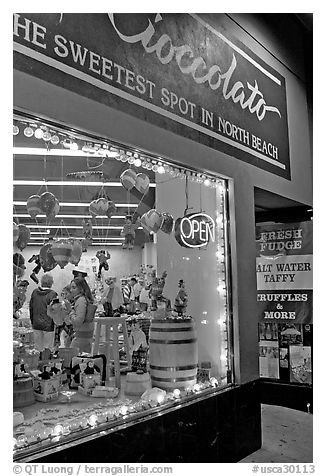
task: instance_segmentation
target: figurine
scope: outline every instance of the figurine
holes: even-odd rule
[[[157,310],[157,301],[168,301],[163,295],[163,291],[165,284],[165,280],[167,276],[167,272],[165,271],[164,271],[161,276],[160,278],[156,277],[153,278],[152,283],[150,287],[149,296],[151,300],[151,310]]]
[[[147,359],[148,347],[145,334],[140,328],[139,322],[134,318],[131,322],[131,331],[129,337],[129,343],[130,353],[132,356],[132,372],[143,373],[147,372]]]
[[[185,285],[183,279],[181,279],[178,284],[179,288],[179,289],[178,293],[175,299],[174,308],[174,309],[178,314],[179,316],[183,316],[185,313],[187,305],[188,299],[187,294],[185,290]]]
[[[101,276],[102,268],[107,271],[109,270],[109,265],[107,262],[111,257],[109,252],[104,250],[99,250],[98,252],[97,250],[96,257],[98,258],[99,262],[99,270],[97,276],[100,280]]]
[[[135,231],[138,227],[139,226],[139,222],[138,217],[135,223],[132,223],[132,216],[130,215],[126,215],[125,220],[125,224],[121,232],[121,237],[122,235],[125,239],[124,243],[122,247],[124,249],[133,249],[134,245],[135,237]]]

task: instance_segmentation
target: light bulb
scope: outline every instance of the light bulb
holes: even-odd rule
[[[43,134],[43,140],[45,141],[49,141],[51,138],[51,133],[49,131],[45,131]]]
[[[174,389],[173,392],[173,394],[175,398],[179,398],[181,394],[181,391],[178,389]]]
[[[91,426],[95,426],[97,422],[98,419],[96,414],[92,414],[89,418],[89,423]]]
[[[132,156],[128,158],[128,163],[130,164],[134,164],[135,160],[136,159]]]
[[[71,142],[70,146],[70,150],[78,150],[78,144],[75,142]]]
[[[24,130],[24,135],[27,137],[32,137],[34,133],[33,129],[29,126],[27,126]]]
[[[120,156],[120,158],[121,162],[125,162],[124,163],[128,161],[128,156],[127,155],[124,155]]]
[[[157,401],[159,404],[163,403],[164,399],[164,395],[162,394],[158,394],[157,397]]]
[[[19,133],[19,127],[17,125],[13,125],[13,135],[18,135]]]
[[[207,178],[206,178],[203,183],[204,183],[205,187],[206,185],[207,187],[211,185],[211,181]]]
[[[153,164],[152,167],[153,172],[156,172],[154,173],[158,172],[158,165],[157,164]]]
[[[62,434],[63,432],[63,426],[61,425],[56,425],[53,430],[52,435],[54,436],[58,436]]]
[[[54,145],[55,145],[59,144],[60,140],[58,136],[57,135],[53,135],[50,140],[50,142]]]
[[[142,163],[140,159],[138,158],[136,158],[134,162],[134,164],[136,167],[140,167]]]
[[[35,134],[34,134],[37,139],[42,139],[43,137],[44,132],[43,131],[41,128],[38,128],[35,130]]]
[[[157,173],[158,172],[160,174],[164,174],[165,172],[165,168],[161,165],[159,166],[158,167]]]
[[[123,405],[120,409],[120,413],[124,416],[128,413],[128,407],[124,405],[124,407]]]

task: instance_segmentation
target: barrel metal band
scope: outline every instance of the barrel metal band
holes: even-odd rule
[[[177,340],[166,340],[154,339],[150,339],[150,343],[165,344],[185,344],[197,342],[197,338],[193,339]]]
[[[196,376],[183,377],[177,378],[162,378],[154,376],[150,376],[153,381],[164,382],[170,382],[172,383],[189,381],[196,380]]]
[[[151,365],[150,363],[150,369],[156,370],[167,371],[177,371],[190,370],[197,369],[198,365],[197,364],[185,366],[178,366],[174,367],[166,366],[159,366]]]

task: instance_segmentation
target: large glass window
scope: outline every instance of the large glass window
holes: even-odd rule
[[[227,194],[228,184],[225,179],[181,166],[169,159],[63,126],[16,112],[14,116],[14,320],[14,458],[19,459],[33,451],[43,450],[113,426],[194,399],[206,396],[232,383],[229,255]],[[54,340],[49,344],[31,316],[30,309],[37,289],[47,288],[42,279],[47,273],[53,277],[52,289],[58,295],[48,303],[46,313],[54,323]],[[96,309],[95,317],[80,334],[75,326],[76,296],[65,292],[77,273],[87,281]]]

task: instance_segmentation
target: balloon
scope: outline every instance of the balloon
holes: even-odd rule
[[[174,221],[173,217],[169,214],[167,213],[163,213],[162,216],[163,220],[160,228],[163,232],[169,234],[171,233],[173,229]]]
[[[117,210],[115,205],[113,201],[108,201],[108,208],[106,212],[107,217],[110,218],[111,218],[111,217],[116,211]]]
[[[56,198],[51,192],[44,192],[40,197],[40,206],[42,210],[46,215],[48,217],[50,216],[53,211],[55,206]]]
[[[52,243],[48,243],[44,245],[40,248],[39,258],[40,262],[40,263],[42,267],[45,272],[52,271],[50,270],[54,269],[57,264],[54,259],[51,251],[52,245]]]
[[[156,210],[155,209],[151,209],[141,217],[141,224],[149,231],[155,232],[155,233],[159,230],[161,225],[162,225],[163,219],[162,215]]]
[[[30,231],[27,227],[26,225],[20,224],[19,226],[18,224],[19,234],[18,238],[16,242],[17,246],[21,251],[26,247],[28,242],[30,238]]]
[[[59,201],[56,197],[55,200],[55,201],[52,212],[49,213],[48,218],[52,218],[51,219],[55,218],[55,216],[59,213],[60,207]]]
[[[31,217],[31,218],[35,219],[37,215],[41,214],[42,212],[41,204],[39,195],[31,195],[27,200],[27,211]]]
[[[59,264],[60,268],[62,269],[67,265],[70,260],[72,253],[72,247],[73,249],[71,242],[67,240],[59,240],[52,243],[52,245],[51,252],[57,264]]]
[[[75,265],[78,265],[79,262],[82,254],[82,245],[80,241],[81,240],[73,239],[75,240],[71,240],[72,246],[72,253],[70,258],[70,262]]]
[[[149,188],[150,181],[148,176],[147,175],[143,173],[138,173],[140,174],[137,174],[135,186],[136,189],[143,194],[145,194],[148,192]]]
[[[136,183],[137,175],[135,171],[131,169],[126,169],[120,176],[120,180],[123,186],[126,190],[130,190],[134,187]]]
[[[18,226],[14,221],[13,223],[13,243],[15,244],[18,238],[19,234],[19,230]]]
[[[96,200],[93,200],[90,204],[89,209],[90,213],[94,216],[100,215],[101,216],[106,216],[107,211],[109,206],[109,201],[105,198],[100,198]]]

